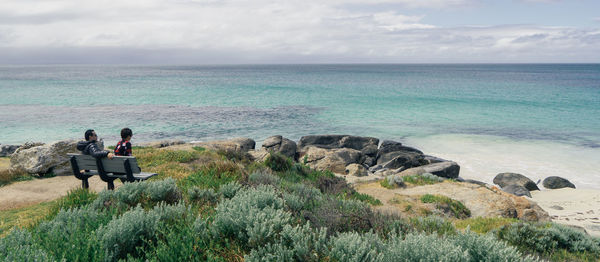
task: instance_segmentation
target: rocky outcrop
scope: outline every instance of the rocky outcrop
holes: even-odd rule
[[[182,140],[161,140],[163,141],[158,141],[140,144],[140,146],[150,147],[157,148],[161,148],[170,146],[177,145],[185,144],[186,142]]]
[[[502,188],[503,191],[517,196],[526,196],[531,198],[532,197],[531,194],[528,189],[520,185],[512,184],[511,184]]]
[[[533,190],[539,190],[538,186],[533,181],[526,177],[520,174],[514,173],[500,173],[493,179],[493,183],[497,184],[498,185],[502,188],[504,188],[509,185],[516,185],[521,186],[525,188],[530,191]]]
[[[548,213],[542,209],[535,203],[525,198],[516,196],[502,191],[496,188],[489,188],[469,183],[453,182],[447,182],[404,189],[397,189],[393,191],[395,194],[417,196],[427,194],[437,194],[449,197],[463,203],[471,212],[472,217],[496,217],[517,218],[529,221],[550,221]]]
[[[0,157],[5,157],[9,156],[15,152],[20,146],[18,145],[0,145]]]
[[[366,176],[368,175],[368,171],[363,165],[357,164],[351,164],[347,166],[346,165],[345,174],[347,175],[361,177]]]
[[[576,188],[575,185],[566,179],[556,176],[552,176],[545,179],[544,179],[542,183],[545,188],[552,189],[556,189],[568,187],[571,188]]]
[[[444,162],[440,162],[429,164],[411,168],[398,172],[398,175],[402,177],[406,176],[419,175],[427,173],[430,173],[437,176],[445,178],[450,178],[454,179],[458,177],[460,170],[460,166],[455,162],[449,161]],[[390,174],[390,171],[387,171],[387,174]],[[399,171],[396,170],[392,172]]]
[[[16,150],[11,157],[11,168],[21,169],[30,174],[35,174],[42,175],[50,173],[57,175],[73,175],[68,158],[67,153],[80,153],[76,148],[77,140],[65,140],[41,145],[29,144]],[[103,149],[103,144],[101,141],[99,147]]]
[[[262,145],[262,148],[269,152],[273,152],[280,153],[290,158],[294,159],[296,154],[297,146],[295,142],[289,139],[285,138],[280,135],[277,135],[266,138]]]
[[[249,138],[235,138],[228,140],[224,140],[205,142],[201,142],[193,143],[194,146],[198,146],[203,147],[207,149],[219,151],[218,150],[237,152],[247,152],[255,148],[255,141]]]
[[[358,164],[363,155],[360,151],[354,149],[346,148],[326,149],[314,146],[309,146],[304,148],[304,150],[299,157],[310,167],[319,170],[330,170],[333,172],[341,174],[345,174],[346,166],[354,163]]]
[[[251,150],[247,152],[253,157],[251,158],[255,160],[254,161],[260,162],[264,162],[269,155],[269,154],[270,153],[263,149],[259,150]]]
[[[298,143],[298,148],[302,150],[306,147],[311,146],[328,149],[345,148],[355,149],[360,151],[365,150],[368,152],[373,151],[373,146],[377,148],[379,141],[379,139],[371,137],[365,137],[345,135],[310,135],[310,136],[302,136]]]

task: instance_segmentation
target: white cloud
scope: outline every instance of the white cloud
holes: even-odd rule
[[[280,59],[295,61],[336,62],[356,61],[385,62],[424,62],[513,61],[530,61],[559,59],[600,59],[598,32],[570,28],[517,25],[446,28],[422,22],[426,15],[407,15],[392,11],[368,11],[343,8],[345,4],[366,4],[358,0],[307,0],[287,1],[265,0],[172,0],[168,1],[150,0],[124,1],[6,0],[0,7],[0,48],[38,50],[96,50],[100,49],[147,50],[161,50],[168,53],[189,52],[191,57],[213,56],[209,54],[236,54],[224,56],[225,62],[276,61]],[[442,1],[374,0],[368,4],[398,4],[410,7],[426,7],[433,8],[469,4],[467,0]]]

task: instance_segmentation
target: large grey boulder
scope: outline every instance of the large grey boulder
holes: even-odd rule
[[[345,174],[347,175],[361,177],[366,176],[368,175],[368,171],[363,165],[354,163],[347,166],[346,165]]]
[[[419,166],[425,164],[423,161],[423,155],[413,152],[393,152],[395,155],[395,157],[385,162],[380,162],[376,163],[383,166],[383,168],[394,169],[400,169],[398,168],[406,169]]]
[[[374,156],[375,153],[373,149],[373,145],[376,149],[379,143],[379,139],[371,137],[365,137],[345,135],[310,135],[301,137],[298,143],[298,148],[302,150],[308,146],[313,146],[327,149],[342,148],[349,148],[362,151],[365,150],[364,154],[370,155],[371,154]]]
[[[508,193],[518,196],[527,196],[531,198],[531,195],[528,189],[520,185],[512,184],[511,184],[504,187],[502,187],[502,190]]]
[[[539,190],[539,189],[536,184],[530,179],[520,174],[514,173],[500,173],[493,179],[493,183],[497,184],[498,185],[502,188],[503,188],[509,185],[517,185],[522,186],[530,191],[533,190]]]
[[[21,147],[14,152],[11,157],[11,168],[21,169],[30,174],[35,174],[42,175],[50,173],[57,175],[73,175],[69,160],[67,153],[81,153],[76,149],[77,140],[64,140],[47,144],[39,145],[35,145],[29,144],[25,147]],[[103,143],[100,141],[101,148],[103,148]]]
[[[265,149],[266,151],[271,152],[275,152],[280,153],[290,158],[294,159],[296,154],[297,146],[295,142],[289,139],[285,138],[280,135],[277,135],[266,138],[261,147]]]
[[[341,174],[345,174],[346,166],[354,163],[358,164],[362,157],[361,151],[348,148],[344,148],[326,149],[314,146],[309,146],[304,148],[304,150],[299,158],[306,162],[309,167],[320,170],[329,170],[335,173]]]
[[[447,178],[451,178],[453,179],[459,177],[460,167],[456,162],[449,161],[445,161],[447,162],[440,162],[421,166],[418,168],[422,168],[426,173],[430,173],[437,176]]]
[[[214,150],[218,151],[219,150],[234,152],[247,152],[255,148],[255,141],[249,138],[232,138],[234,139],[224,140],[213,141],[205,142],[201,142],[193,143],[194,146],[198,146],[203,147],[207,149]]]
[[[9,156],[15,152],[20,146],[18,145],[0,145],[0,157],[5,157]]]
[[[545,178],[542,183],[545,188],[552,189],[556,189],[568,187],[571,188],[576,188],[575,185],[566,179],[556,176],[552,176]]]
[[[388,168],[399,168],[406,165],[402,162],[406,161],[412,163],[408,168],[425,164],[429,164],[430,162],[425,161],[423,153],[419,150],[414,148],[404,146],[398,142],[386,140],[382,142],[381,146],[380,146],[376,155],[376,164],[380,164],[385,166]],[[387,165],[385,164],[391,161],[395,161]]]

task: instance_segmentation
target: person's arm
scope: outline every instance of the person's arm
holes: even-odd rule
[[[132,156],[132,146],[130,142],[128,142],[130,141],[126,142],[126,151],[125,155],[128,156]]]
[[[111,160],[114,155],[111,153],[110,153],[107,151],[100,150],[95,144],[96,143],[92,143],[91,145],[90,143],[90,155],[91,155],[95,158],[100,158],[107,157]]]

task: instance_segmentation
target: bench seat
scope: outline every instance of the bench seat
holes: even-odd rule
[[[124,182],[132,182],[145,180],[158,174],[154,173],[142,172],[137,163],[137,158],[130,156],[116,156],[111,159],[105,158],[97,159],[89,155],[75,154],[68,154],[75,177],[82,180],[82,188],[89,188],[88,178],[95,175],[99,175],[102,180],[108,183],[108,189],[114,189],[114,180],[119,179]],[[86,170],[85,172],[81,172],[81,170]]]

